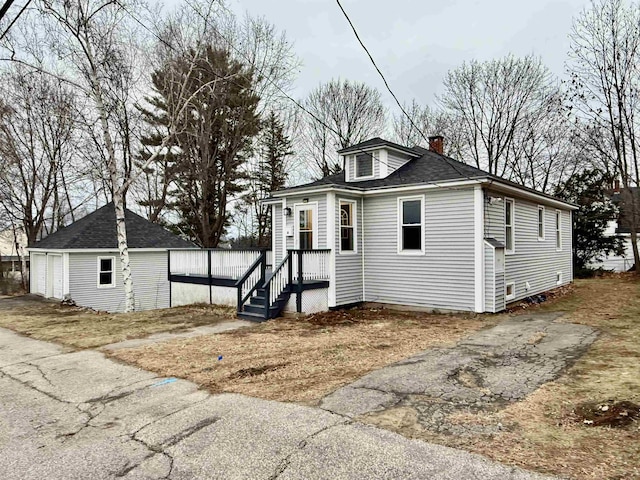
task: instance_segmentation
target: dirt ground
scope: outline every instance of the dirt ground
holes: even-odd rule
[[[235,320],[235,309],[226,307],[203,305],[195,305],[127,314],[114,314],[99,312],[77,307],[66,306],[29,296],[29,297],[11,297],[0,300],[0,327],[8,328],[32,338],[59,343],[75,349],[93,348],[129,339],[145,337],[158,332],[177,332],[203,325],[214,325],[218,323]]]
[[[424,439],[477,452],[501,462],[576,479],[640,479],[640,411],[636,410],[640,401],[640,280],[632,275],[616,275],[592,280],[577,280],[566,296],[555,298],[544,304],[527,307],[525,311],[564,311],[568,313],[559,320],[596,327],[602,333],[589,350],[557,381],[545,384],[524,400],[493,413],[459,412],[448,420],[466,426],[499,425],[501,430],[496,434],[459,436],[436,434],[421,428],[416,419],[416,412],[406,408],[391,410],[361,420],[399,432],[408,437]],[[607,422],[603,421],[607,412],[611,413]]]
[[[354,309],[347,311],[328,312],[299,318],[280,318],[249,329],[184,340],[177,340],[136,349],[121,350],[113,354],[117,358],[163,375],[171,375],[189,379],[215,392],[234,392],[262,398],[315,405],[323,396],[373,370],[405,358],[431,346],[450,345],[471,332],[496,323],[500,316],[441,315],[413,312],[402,312],[385,309]]]

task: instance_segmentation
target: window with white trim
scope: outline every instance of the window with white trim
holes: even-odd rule
[[[369,178],[374,176],[374,159],[378,159],[378,152],[363,152],[355,155],[355,170],[354,174],[356,179]]]
[[[423,197],[408,197],[399,199],[399,252],[418,253],[423,252],[424,244],[424,237],[423,224],[424,220],[423,207]]]
[[[511,199],[505,199],[505,253],[513,253],[515,250],[514,217],[514,201]]]
[[[558,210],[556,210],[555,221],[555,231],[556,243],[556,247],[557,251],[562,249],[562,244],[561,223],[561,212]]]
[[[115,257],[98,257],[97,261],[98,275],[98,287],[102,288],[115,287],[115,273],[114,269],[115,261]]]
[[[513,300],[515,297],[515,284],[514,282],[510,282],[506,284],[505,295],[505,299],[508,300]]]
[[[355,229],[356,213],[356,201],[341,200],[339,205],[340,207],[340,252],[356,252],[356,233]]]
[[[545,238],[545,227],[544,223],[545,211],[545,207],[543,206],[538,206],[538,240],[544,240]]]

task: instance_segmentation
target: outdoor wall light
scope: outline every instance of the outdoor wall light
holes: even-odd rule
[[[292,212],[292,209],[289,207],[285,207],[283,211],[285,216],[291,216]]]

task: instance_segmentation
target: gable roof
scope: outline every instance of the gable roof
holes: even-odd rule
[[[32,245],[31,248],[48,249],[118,249],[116,225],[115,205],[111,202],[92,213],[57,231]],[[148,248],[195,248],[193,244],[170,232],[161,226],[153,223],[127,209],[125,213],[125,221],[127,233],[127,241],[129,249]]]
[[[293,192],[324,187],[337,187],[359,191],[373,189],[434,184],[465,180],[485,180],[496,182],[547,198],[556,202],[575,207],[574,205],[558,198],[508,180],[452,158],[418,146],[410,148],[400,146],[377,137],[340,151],[337,153],[349,153],[376,146],[393,146],[413,153],[418,158],[413,158],[384,178],[361,181],[346,181],[344,171],[325,177],[313,182],[280,190],[272,193]]]
[[[392,142],[383,139],[379,137],[375,137],[365,141],[337,151],[338,154],[346,154],[356,152],[360,152],[364,150],[373,148],[378,147],[388,147],[396,149],[404,152],[410,155],[414,156],[418,155],[418,152],[411,148]]]

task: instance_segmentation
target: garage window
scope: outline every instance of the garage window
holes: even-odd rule
[[[115,257],[98,257],[98,288],[107,288],[115,286],[115,274],[114,269],[115,261]]]

